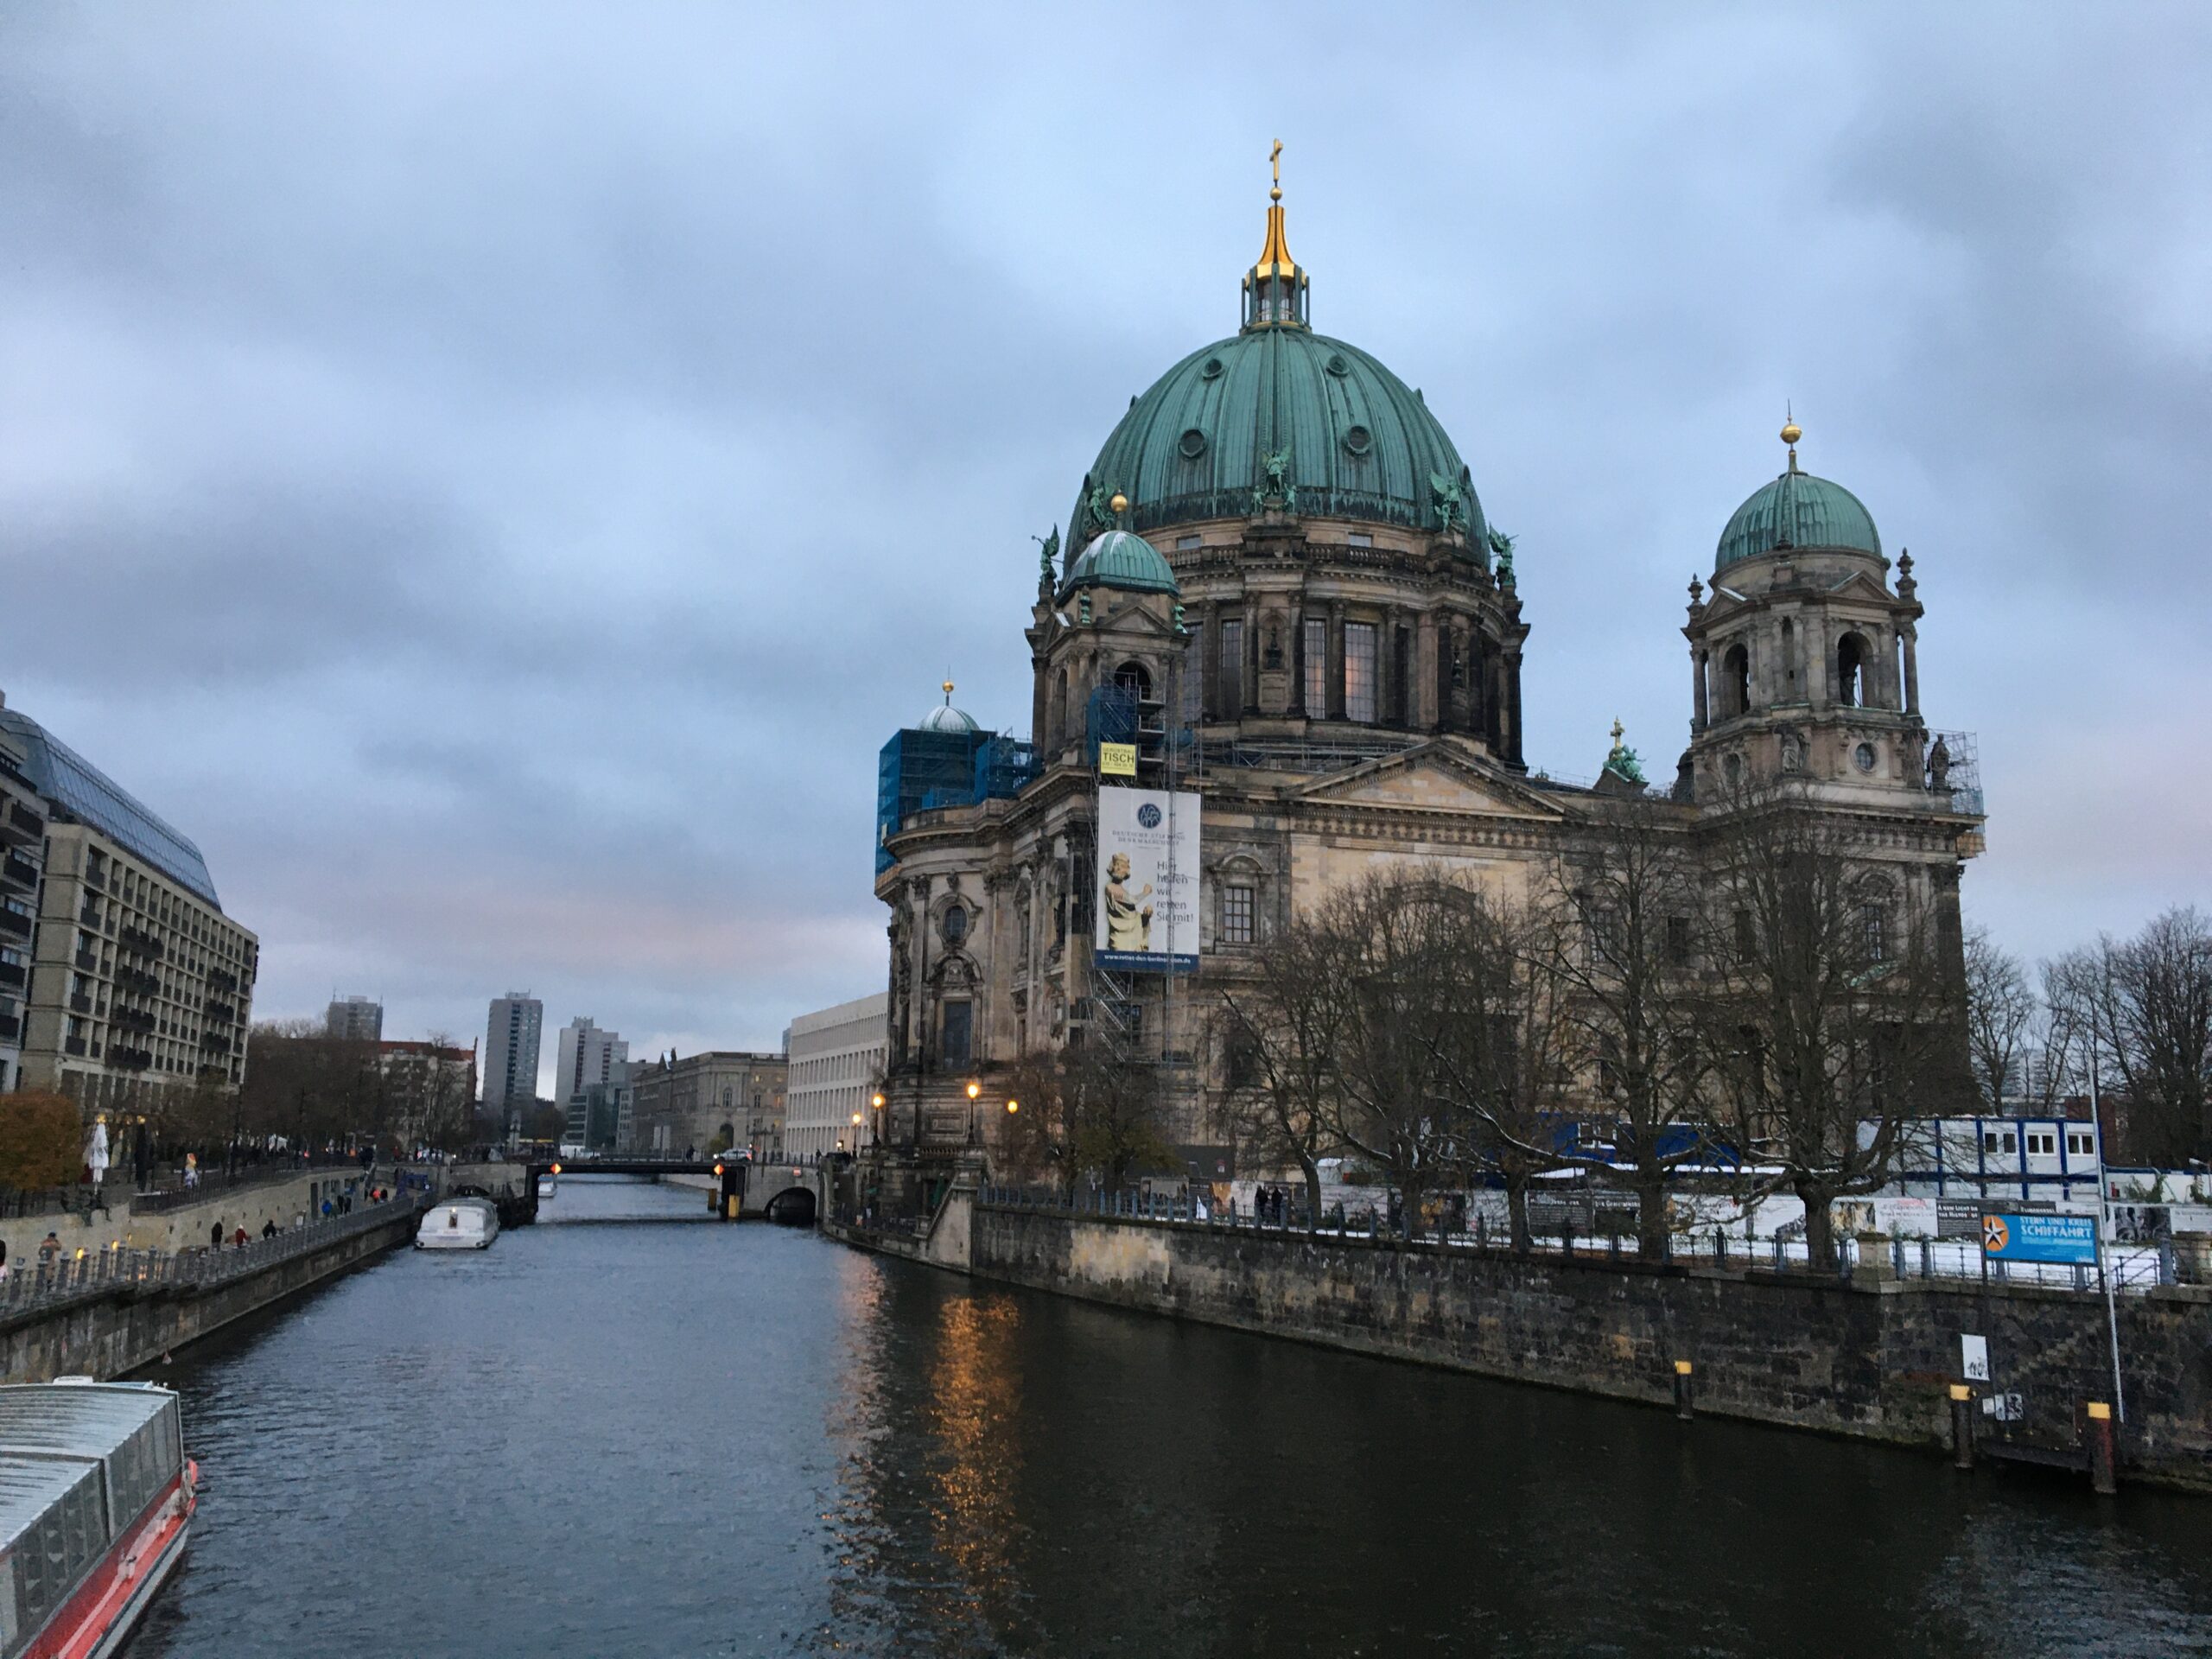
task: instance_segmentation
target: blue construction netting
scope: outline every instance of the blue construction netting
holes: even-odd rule
[[[976,801],[1014,798],[1039,774],[1040,767],[1034,745],[1002,735],[989,740],[975,755],[971,794]]]
[[[974,801],[976,756],[996,735],[988,732],[939,732],[908,729],[896,733],[880,752],[878,823],[875,867],[879,873],[893,862],[885,843],[914,812],[942,806],[968,804]]]

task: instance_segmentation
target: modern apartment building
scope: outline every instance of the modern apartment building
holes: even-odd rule
[[[877,993],[795,1018],[786,1035],[789,1066],[784,1155],[814,1161],[832,1152],[855,1150],[875,1132],[871,1097],[882,1076],[887,1048],[888,992]]]
[[[43,801],[22,769],[26,757],[22,744],[0,731],[0,1093],[15,1089],[20,1071],[26,1002],[31,968],[47,820]]]
[[[381,1042],[384,1009],[375,999],[357,995],[330,1001],[327,1011],[326,1033],[330,1039],[349,1041]]]
[[[486,1112],[503,1124],[512,1124],[518,1116],[531,1111],[537,1098],[537,1075],[542,1039],[543,1003],[525,990],[491,1001],[484,1053],[483,1103]]]
[[[21,757],[18,774],[39,793],[47,817],[41,904],[23,1025],[19,1085],[61,1090],[93,1109],[122,1109],[155,1091],[205,1085],[233,1090],[244,1078],[251,995],[257,974],[258,939],[226,916],[199,848],[34,721],[0,705],[0,739]]]
[[[579,1014],[558,1032],[554,1099],[565,1106],[575,1102],[593,1085],[607,1086],[623,1080],[621,1069],[628,1061],[628,1044],[614,1032],[597,1027],[591,1016]]]
[[[757,1160],[775,1161],[785,1156],[784,1131],[787,1064],[784,1054],[712,1050],[680,1059],[672,1053],[633,1067],[631,1087],[631,1125],[625,1149],[639,1154],[677,1156],[728,1147],[748,1149]]]

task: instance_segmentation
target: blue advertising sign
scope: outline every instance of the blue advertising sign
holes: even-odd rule
[[[1990,1260],[2028,1263],[2094,1264],[2099,1257],[2094,1217],[2050,1214],[1984,1214],[1981,1217],[1982,1250]]]

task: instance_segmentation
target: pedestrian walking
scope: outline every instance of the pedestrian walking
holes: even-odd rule
[[[239,1249],[245,1248],[249,1243],[249,1235],[242,1224],[235,1230],[233,1243]]]
[[[218,1249],[222,1246],[224,1236],[224,1229],[219,1217],[211,1226],[211,1248]]]
[[[333,1203],[328,1198],[325,1198],[322,1203],[321,1211],[322,1218],[327,1220],[334,1214]]]
[[[264,1239],[276,1237],[278,1230],[273,1218],[273,1217],[265,1220],[262,1236]]]

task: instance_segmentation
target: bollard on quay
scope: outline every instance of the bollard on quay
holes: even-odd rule
[[[2094,1491],[2100,1496],[2114,1496],[2117,1491],[2115,1451],[2112,1408],[2108,1402],[2087,1402],[2086,1409],[2090,1471]]]
[[[1688,1421],[1694,1417],[1694,1363],[1688,1359],[1678,1359],[1674,1362],[1674,1389],[1676,1414],[1679,1420]]]
[[[1970,1471],[1974,1466],[1973,1394],[1970,1386],[1961,1383],[1949,1385],[1952,1434],[1955,1469]]]

